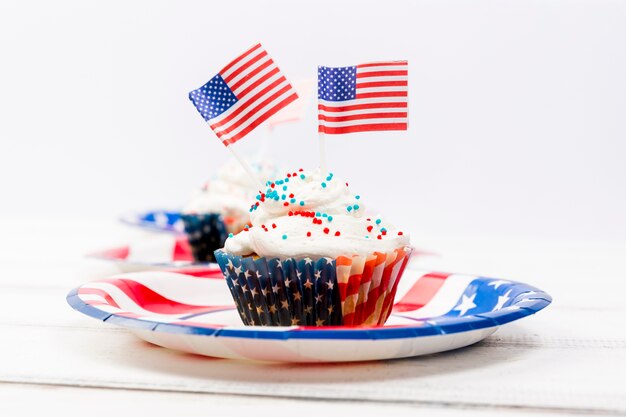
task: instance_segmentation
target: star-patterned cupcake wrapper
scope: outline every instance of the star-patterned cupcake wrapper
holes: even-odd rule
[[[227,228],[220,214],[211,213],[207,214],[182,214],[181,216],[195,262],[215,262],[214,251],[223,247],[228,234]]]
[[[324,258],[313,260],[308,258],[302,259],[290,259],[241,257],[228,254],[222,250],[217,250],[214,255],[221,268],[242,320],[245,325],[270,326],[342,326],[341,302],[334,259]]]
[[[375,253],[365,256],[311,259],[290,259],[242,257],[229,254],[222,250],[216,250],[215,255],[234,300],[243,323],[247,325],[270,326],[372,326],[383,325],[391,313],[398,284],[412,252],[412,248],[406,246],[387,253]]]

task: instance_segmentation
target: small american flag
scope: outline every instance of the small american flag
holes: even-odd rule
[[[388,61],[337,68],[318,66],[318,110],[319,132],[329,134],[339,134],[368,131],[407,130],[408,126],[408,61]]]
[[[271,58],[261,45],[257,44],[238,57],[222,69],[219,73],[200,88],[189,93],[189,98],[202,116],[206,120],[225,146],[232,144],[241,139],[271,116],[298,98],[297,94]]]

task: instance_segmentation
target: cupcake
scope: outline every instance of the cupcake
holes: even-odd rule
[[[377,216],[368,215],[360,197],[350,192],[347,183],[334,178],[333,173],[322,175],[319,171],[306,172],[301,169],[273,182],[267,182],[267,190],[257,195],[255,203],[249,208],[252,225],[237,234],[231,234],[226,240],[224,248],[215,252],[216,259],[223,273],[242,320],[247,325],[276,326],[374,326],[384,324],[390,314],[397,285],[412,251],[409,246],[409,236]]]
[[[249,221],[249,203],[258,191],[258,187],[235,159],[229,161],[221,167],[215,179],[209,181],[199,190],[195,194],[182,211],[181,216],[194,258],[197,262],[215,262],[214,252],[217,248],[222,248],[229,233],[239,233]],[[272,177],[276,172],[274,165],[267,163],[252,163],[251,165],[261,178],[266,179]]]

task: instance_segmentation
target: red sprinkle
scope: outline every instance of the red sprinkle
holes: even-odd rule
[[[288,214],[289,216],[293,216],[295,214],[291,211],[289,211]]]
[[[287,206],[290,204],[287,202],[282,203],[285,205],[283,206]]]
[[[377,239],[381,240],[382,238],[380,234],[379,236],[378,234]]]
[[[270,185],[271,188],[274,188],[275,186],[274,182],[273,184],[272,182]]]
[[[311,232],[309,232],[311,231],[307,232],[307,237],[310,237],[311,236]]]
[[[338,230],[336,233],[335,231],[335,236],[340,236],[340,232]]]
[[[292,192],[289,196],[290,198],[294,198],[294,194]]]
[[[384,230],[382,231],[382,235],[386,235],[387,232]]]
[[[303,172],[303,169],[301,168],[300,167],[299,172]]]
[[[324,228],[324,230],[323,230],[325,234],[328,234],[329,232],[329,228]]]
[[[368,226],[367,227],[367,231],[370,232],[372,231],[373,227],[374,226],[370,225]]]
[[[399,230],[398,235],[402,236],[400,235],[403,235],[403,233],[404,232],[400,231]]]
[[[290,178],[291,176],[291,174],[289,173],[287,173],[287,177]]]
[[[273,223],[272,226],[272,228],[276,228],[277,227],[276,224]]]

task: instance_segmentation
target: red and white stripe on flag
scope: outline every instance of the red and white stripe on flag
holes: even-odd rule
[[[261,44],[257,44],[239,56],[226,66],[214,77],[202,87],[189,93],[190,99],[226,147],[244,137],[263,122],[298,98],[297,93]]]
[[[408,61],[388,61],[386,62],[369,63],[354,66],[333,68],[320,66],[318,70],[318,120],[319,132],[329,134],[341,134],[357,132],[372,131],[408,130]]]

